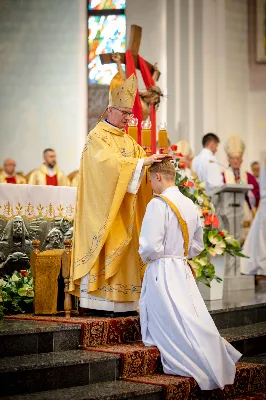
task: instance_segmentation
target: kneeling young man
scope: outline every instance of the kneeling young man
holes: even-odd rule
[[[148,263],[143,282],[140,303],[140,316],[142,339],[146,346],[157,346],[160,352],[164,373],[195,378],[202,390],[211,390],[215,388],[222,388],[226,385],[233,384],[236,370],[235,363],[241,357],[240,353],[221,337],[203,301],[187,259],[197,256],[203,249],[203,230],[197,208],[192,201],[183,195],[175,184],[175,169],[172,163],[166,159],[160,163],[152,164],[150,168],[150,179],[155,195],[148,205],[141,229],[139,253],[144,263]]]

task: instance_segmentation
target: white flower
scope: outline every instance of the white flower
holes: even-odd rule
[[[217,255],[221,255],[223,254],[226,247],[226,245],[222,239],[221,241],[220,241],[213,247],[208,249],[208,253],[212,256],[215,257]]]
[[[19,281],[19,280],[18,276],[14,273],[11,278],[11,281],[15,282],[18,281]]]
[[[0,281],[0,287],[3,286],[5,286],[6,283],[4,279],[1,278]]]
[[[234,247],[238,247],[239,246],[238,241],[231,236],[227,236],[227,238],[226,236],[224,240],[226,241],[226,242]]]
[[[224,249],[226,248],[226,243],[225,245],[224,241],[222,241],[218,242],[215,246],[214,249],[216,253],[216,254],[221,255],[224,253]]]

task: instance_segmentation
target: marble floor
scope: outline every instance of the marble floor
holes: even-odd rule
[[[241,290],[237,291],[225,292],[222,300],[206,301],[205,302],[209,311],[222,310],[246,306],[249,306],[257,304],[266,304],[266,281],[264,280],[262,281],[258,281],[255,287],[255,290]]]

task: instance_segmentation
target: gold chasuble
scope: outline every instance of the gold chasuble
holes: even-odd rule
[[[147,178],[147,172],[140,159],[147,157],[145,151],[123,130],[119,129],[107,122],[99,122],[93,130],[88,135],[82,155],[79,173],[79,179],[75,220],[70,285],[70,290],[74,295],[80,296],[80,279],[89,274],[87,289],[89,294],[103,299],[118,302],[133,302],[139,299],[141,288],[141,271],[144,266],[138,254],[140,228],[146,207],[152,196],[152,192],[150,184]],[[127,96],[119,106],[128,107],[129,97],[134,104],[135,95],[131,96],[126,82],[132,83],[132,76],[121,85]],[[136,187],[135,192],[128,190],[132,184]],[[122,95],[116,88],[116,96]]]
[[[33,171],[30,176],[28,182],[28,184],[35,185],[46,185],[50,183],[46,181],[49,179],[49,174],[46,165],[42,164],[40,168]],[[53,166],[54,176],[56,179],[56,184],[53,186],[70,186],[70,182],[68,178],[57,166]]]
[[[138,254],[138,240],[142,221],[147,204],[152,197],[152,192],[145,172],[137,194],[126,193],[139,159],[146,156],[145,152],[129,135],[105,122],[101,122],[89,133],[84,149],[81,162],[74,230],[74,238],[72,258],[71,291],[79,296],[79,280],[89,272],[90,276],[88,290],[92,295],[119,302],[138,301],[141,288],[141,260]]]

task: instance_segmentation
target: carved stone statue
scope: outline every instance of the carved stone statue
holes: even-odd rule
[[[68,239],[71,240],[72,240],[73,236],[73,227],[71,226],[67,232],[66,232],[64,236],[64,240]]]
[[[70,221],[66,220],[68,219],[62,218],[61,222],[60,223],[60,229],[64,236],[71,227],[71,225]]]
[[[1,260],[2,262],[0,266],[2,268],[9,269],[8,266],[12,263],[12,269],[26,268],[29,264],[29,256],[33,248],[30,240],[29,239],[29,234],[24,222],[23,218],[20,216],[16,216],[7,222],[0,239],[0,251],[2,254]]]
[[[161,90],[158,86],[154,85],[155,86],[152,86],[147,90],[140,92],[139,91],[141,102],[142,108],[143,120],[146,120],[149,115],[149,108],[151,104],[155,105],[155,109],[158,109],[160,103],[160,99],[163,95]],[[122,70],[121,58],[120,53],[113,53],[111,56],[113,61],[117,64],[118,70],[118,71],[123,79],[126,80],[126,75],[123,69]],[[154,72],[152,77],[155,82],[157,82],[158,78],[158,71],[157,64],[155,64],[154,67]]]
[[[62,232],[57,228],[53,228],[48,234],[46,240],[48,244],[46,246],[45,250],[58,249],[63,249],[64,247],[64,243],[63,245],[64,238]]]
[[[61,231],[62,235],[63,233],[64,240],[68,239],[72,239],[73,233],[72,223],[67,219],[65,218],[60,217],[56,217],[54,223],[54,228],[55,228]]]

